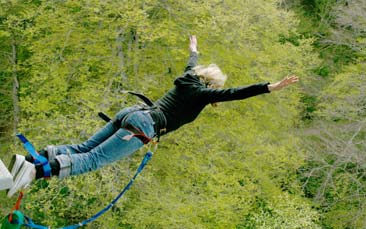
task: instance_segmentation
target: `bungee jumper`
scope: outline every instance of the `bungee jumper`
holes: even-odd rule
[[[50,145],[39,151],[40,159],[30,155],[25,156],[17,154],[13,156],[9,169],[14,178],[14,182],[7,194],[10,198],[18,191],[30,185],[33,180],[54,176],[62,178],[81,174],[96,170],[101,167],[122,159],[130,155],[146,144],[161,136],[173,131],[186,124],[194,121],[207,104],[215,106],[220,102],[239,100],[274,91],[280,90],[299,81],[298,77],[294,75],[283,79],[275,83],[268,82],[233,88],[222,88],[227,78],[216,64],[205,66],[198,64],[197,36],[190,36],[189,48],[190,52],[189,60],[182,76],[175,79],[173,88],[166,93],[154,103],[144,96],[140,94],[133,93],[144,101],[146,105],[137,105],[125,108],[119,111],[112,120],[105,125],[86,141],[80,144],[66,145]]]

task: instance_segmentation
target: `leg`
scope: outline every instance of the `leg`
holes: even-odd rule
[[[47,146],[46,148],[39,151],[40,154],[48,159],[51,166],[51,171],[52,175],[59,175],[60,166],[59,162],[55,159],[57,155],[64,154],[71,154],[88,152],[89,151],[114,134],[118,130],[111,121],[109,122],[89,139],[83,143],[78,145],[67,145],[51,146]],[[42,166],[39,165],[35,167],[37,172],[36,175],[36,179],[42,178],[44,175]],[[33,157],[29,153],[25,158],[26,161],[33,163],[34,161]]]
[[[109,123],[99,131],[90,139],[85,143],[86,147],[80,147],[84,149],[94,144],[95,147],[88,152],[71,153],[65,152],[56,156],[55,160],[50,161],[53,175],[57,175],[61,178],[72,175],[76,175],[91,171],[125,157],[136,151],[138,149],[143,145],[142,141],[135,137],[128,140],[124,139],[124,137],[131,134],[130,132],[124,129],[118,129],[116,132]],[[44,169],[40,165],[34,166],[32,157],[28,159],[32,162],[27,161],[23,155],[19,157],[15,157],[14,165],[19,164],[16,174],[15,183],[8,193],[9,198],[11,196],[20,189],[26,187],[36,178],[42,178],[41,173]],[[148,113],[141,111],[137,111],[131,114],[125,122],[128,123],[143,131],[146,136],[151,137],[155,135],[153,127],[154,123],[151,117]]]
[[[51,145],[39,151],[40,154],[45,157],[51,162],[53,162],[56,156],[62,154],[86,153],[90,151],[104,141],[114,134],[119,129],[114,125],[112,121],[109,121],[105,126],[100,129],[91,137],[86,141],[80,144],[66,145],[61,145],[55,146]],[[115,120],[119,120],[123,119],[125,115],[132,111],[139,109],[136,105],[132,107],[124,108],[117,113],[114,118]],[[31,155],[27,155],[26,160],[33,163],[33,159]],[[40,172],[36,173],[40,175]]]
[[[115,133],[119,129],[111,122],[109,122],[105,125],[86,141],[80,144],[66,145],[62,145],[54,146],[55,153],[56,155],[65,154],[85,153],[88,152],[99,145],[99,144],[103,142]]]
[[[84,142],[80,144],[68,145],[63,145],[55,146],[56,149],[55,152],[56,155],[63,154],[86,153],[89,152],[100,144],[105,141],[119,130],[119,128],[114,125],[112,121],[109,121],[104,127],[99,130],[92,136],[87,140]],[[124,118],[126,114],[127,114],[138,109],[138,107],[134,106],[123,109],[117,113],[114,119],[116,120],[120,120]]]
[[[67,154],[63,154],[56,156],[56,160],[61,164],[60,178],[70,175],[76,175],[95,170],[103,166],[126,157],[128,156],[143,146],[142,141],[135,137],[134,138],[127,140],[123,138],[132,133],[124,129],[120,129],[114,133],[114,134],[87,153]],[[152,137],[155,135],[152,118],[149,114],[143,111],[136,111],[129,116],[126,122],[134,126],[144,132],[146,136]]]
[[[70,158],[72,167],[70,175],[76,175],[95,170],[103,166],[126,157],[136,151],[144,145],[139,139],[135,138],[128,140],[124,140],[123,137],[131,134],[128,130],[121,129],[118,131],[106,141],[101,144],[88,153],[75,154],[69,155],[62,155]]]

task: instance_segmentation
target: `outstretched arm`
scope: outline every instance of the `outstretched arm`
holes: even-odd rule
[[[277,83],[270,84],[268,85],[268,89],[270,92],[280,90],[293,84],[299,81],[299,78],[297,76],[293,75],[292,76],[286,77],[280,81],[276,82]]]
[[[204,88],[199,88],[198,92],[203,102],[210,103],[214,103],[228,101],[245,99],[251,97],[265,93],[268,93],[273,91],[280,90],[286,87],[299,81],[299,78],[296,76],[289,76],[291,77],[286,77],[282,80],[272,84],[266,83],[260,83],[242,87],[222,89]]]
[[[190,45],[189,43],[190,55],[189,60],[185,68],[185,72],[190,70],[197,65],[198,59],[197,42],[196,36],[195,35],[191,35],[193,36],[190,36]]]

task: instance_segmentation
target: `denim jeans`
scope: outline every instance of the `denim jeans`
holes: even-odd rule
[[[135,137],[128,139],[124,139],[124,137],[132,134],[128,130],[116,127],[111,120],[110,122],[100,129],[91,137],[83,143],[75,145],[62,145],[56,146],[57,150],[56,160],[61,164],[60,178],[71,175],[76,175],[96,170],[101,167],[126,157],[136,151],[143,146],[143,142],[139,139]],[[142,111],[136,106],[132,107],[126,108],[117,113],[115,118],[123,119],[127,113],[133,112],[126,118],[125,123],[130,124],[143,132],[147,136],[151,138],[155,136],[154,123],[149,113]],[[64,167],[70,167],[65,170],[67,171],[62,171]]]

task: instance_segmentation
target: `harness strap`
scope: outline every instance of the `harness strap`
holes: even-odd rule
[[[127,92],[130,94],[136,96],[142,100],[146,105],[150,107],[154,107],[156,106],[149,98],[142,94],[130,91]]]
[[[13,213],[15,210],[19,210],[21,202],[22,199],[24,195],[22,191],[21,191],[15,204],[12,209],[10,214],[9,215],[8,221],[11,222],[13,221]]]
[[[99,112],[98,115],[98,116],[106,122],[112,121],[111,120],[111,118],[110,118],[105,114],[103,112]]]
[[[145,103],[145,106],[141,106],[139,110],[144,110],[148,111],[155,123],[154,128],[156,134],[157,140],[158,143],[160,139],[160,136],[166,132],[167,121],[165,116],[164,114],[156,104],[149,99],[149,98],[142,94],[130,91],[126,92],[130,94],[136,96],[140,99]],[[128,115],[127,115],[120,120],[113,120],[113,123],[119,128],[123,125],[124,121]],[[104,120],[108,122],[110,121],[109,117],[100,112],[98,115]]]
[[[38,153],[33,146],[24,135],[19,133],[20,134],[16,134],[16,135],[20,140],[23,144],[23,147],[27,150],[29,154],[31,154],[34,159],[34,164],[38,165],[42,165],[44,172],[44,177],[46,178],[50,178],[51,176],[51,167],[48,160],[43,156],[39,154]]]
[[[136,127],[130,124],[126,124],[123,128],[133,133],[131,134],[133,135],[128,135],[126,136],[126,140],[128,140],[133,137],[137,137],[139,139],[144,143],[142,144],[147,144],[153,139],[145,135],[145,133]]]

